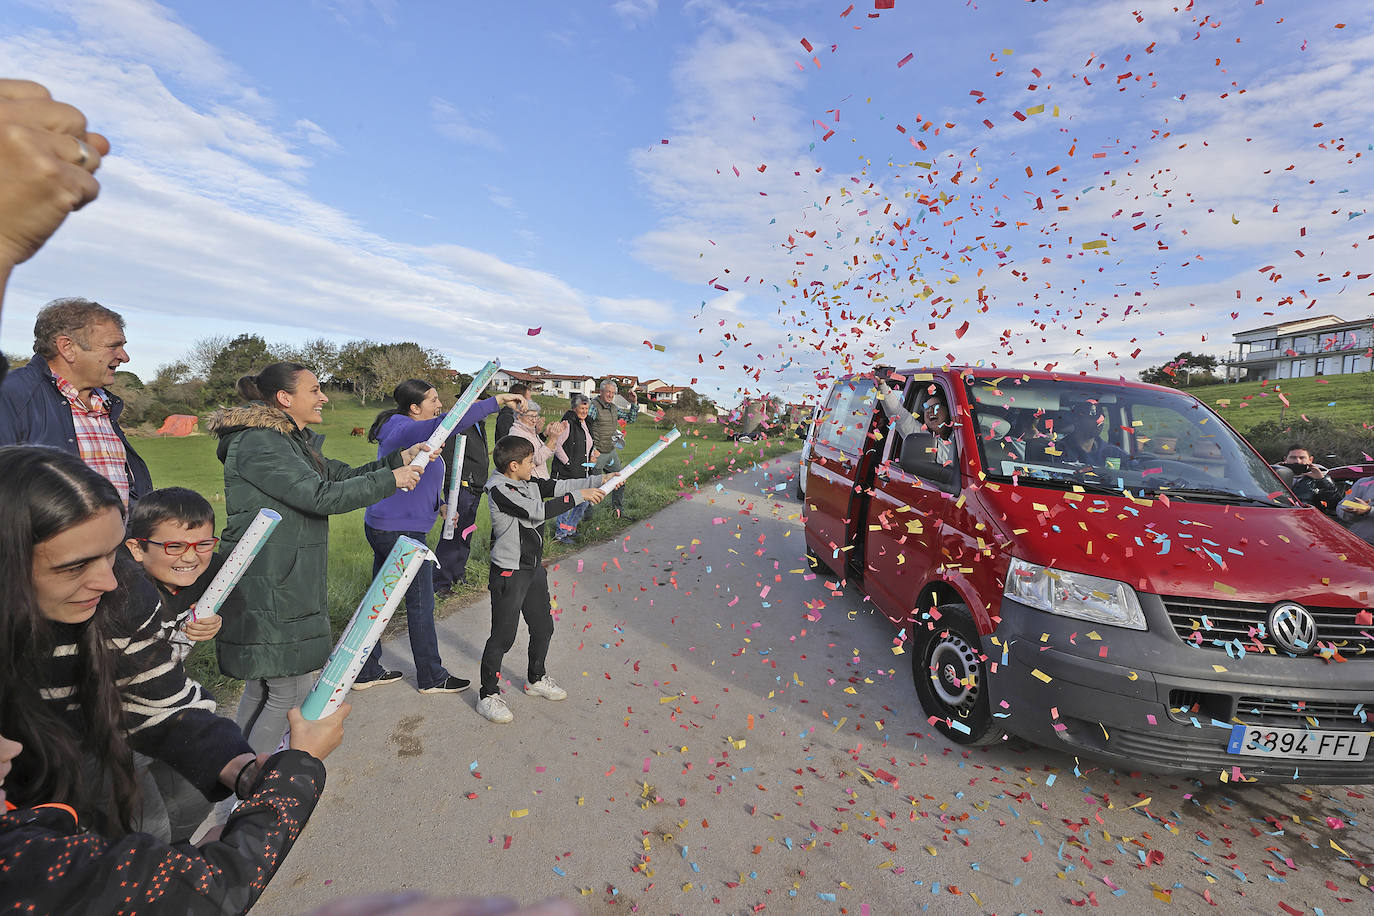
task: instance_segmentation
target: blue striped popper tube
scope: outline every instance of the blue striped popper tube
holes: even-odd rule
[[[449,492],[445,508],[444,521],[441,536],[445,540],[452,540],[455,535],[459,501],[462,483],[461,476],[465,455],[466,437],[459,438],[456,444],[453,465],[450,471],[450,479]]]
[[[440,451],[450,435],[454,432],[458,422],[467,411],[476,401],[490,380],[500,368],[500,360],[490,360],[478,371],[469,385],[460,396],[425,443],[429,446],[429,451],[420,452],[410,461],[410,465],[423,469]]]
[[[622,469],[616,473],[614,478],[606,481],[598,488],[604,493],[610,493],[615,486],[618,479],[623,480],[631,476],[680,437],[680,431],[675,428],[663,436]]]
[[[425,544],[401,535],[377,575],[372,582],[327,661],[316,683],[301,705],[302,716],[310,720],[318,720],[334,712],[343,701],[406,592],[422,563],[435,559]],[[278,749],[285,749],[289,744],[289,729]]]
[[[241,579],[247,568],[262,548],[281,519],[281,515],[273,510],[264,508],[259,511],[212,580],[191,610],[191,620],[195,621],[217,614],[229,593]]]

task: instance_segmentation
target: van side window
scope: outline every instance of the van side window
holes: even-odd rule
[[[841,383],[834,393],[828,410],[823,413],[815,434],[815,440],[851,456],[858,456],[862,451],[869,422],[876,405],[871,380],[854,380],[850,382]]]

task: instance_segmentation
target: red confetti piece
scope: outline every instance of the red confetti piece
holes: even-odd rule
[[[914,58],[914,52],[910,52],[904,57],[898,61],[897,66],[900,68],[909,62]]]
[[[535,336],[539,334],[542,330],[542,326],[534,328],[527,329],[527,336]]]

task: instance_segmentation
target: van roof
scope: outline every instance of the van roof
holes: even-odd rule
[[[908,380],[922,381],[938,375],[962,374],[980,379],[1035,380],[1046,380],[1070,382],[1088,382],[1096,384],[1142,389],[1159,390],[1183,393],[1178,389],[1118,377],[1112,378],[1041,369],[1003,368],[963,365],[951,365],[935,367],[915,367],[892,370],[893,374]],[[837,382],[872,376],[871,372],[849,373],[837,377]]]

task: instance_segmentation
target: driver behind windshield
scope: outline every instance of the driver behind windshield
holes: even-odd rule
[[[1062,462],[1114,469],[1120,469],[1122,459],[1128,457],[1124,450],[1103,440],[1100,435],[1106,424],[1106,417],[1100,405],[1094,401],[1085,401],[1072,404],[1061,422],[1065,428],[1064,442],[1059,446]]]

